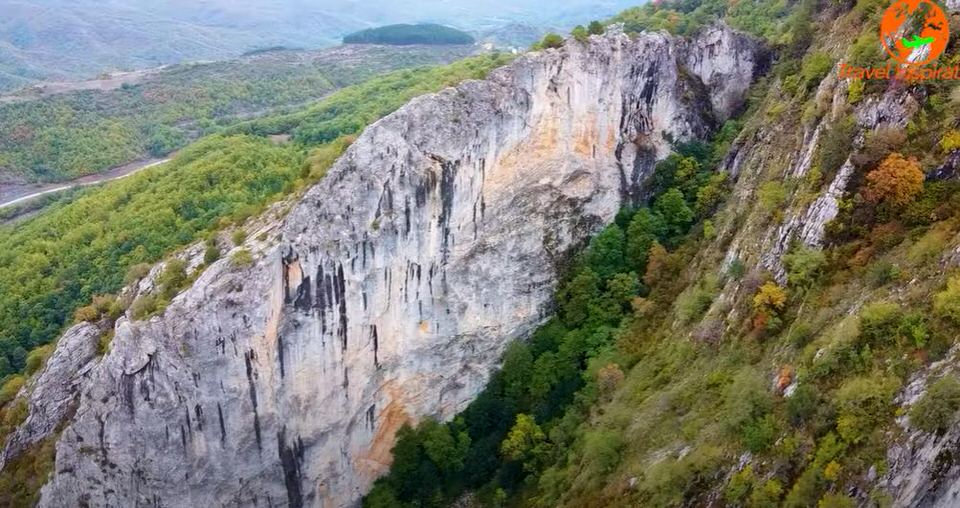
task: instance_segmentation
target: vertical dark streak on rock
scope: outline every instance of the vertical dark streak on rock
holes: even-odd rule
[[[193,440],[193,430],[191,421],[189,407],[184,407],[185,415],[185,425],[189,435],[191,443]]]
[[[280,370],[280,374],[282,380],[285,376],[284,343],[282,334],[277,333],[277,345],[278,359]]]
[[[219,424],[221,434],[220,439],[222,447],[225,443],[225,439],[226,435],[225,428],[225,424],[223,415],[222,408],[218,401],[217,405]]]
[[[376,369],[379,369],[380,367],[378,356],[379,343],[377,326],[373,324],[372,329],[372,338],[374,357],[374,364]]]
[[[285,438],[286,426],[283,426],[277,436],[279,457],[284,476],[284,482],[288,499],[288,506],[291,508],[303,508],[303,501],[301,487],[302,476],[300,463],[303,457],[303,451],[302,447],[298,441],[292,448],[287,447]]]
[[[305,276],[299,286],[298,286],[296,299],[294,303],[295,308],[304,312],[309,312],[312,305],[311,284],[312,284],[310,276]]]
[[[261,429],[259,419],[257,397],[255,383],[253,377],[253,368],[252,364],[253,352],[252,350],[244,354],[246,366],[246,375],[248,380],[249,394],[253,409],[254,417],[254,427],[255,435],[258,447],[258,450],[262,451],[262,444]]]
[[[343,351],[347,350],[347,314],[345,288],[345,278],[342,265],[338,265],[336,288],[336,296],[339,306],[339,333]]]
[[[368,429],[372,432],[375,428],[375,408],[377,407],[373,403],[366,412],[366,422]]]
[[[195,411],[195,418],[197,425],[197,431],[203,432],[204,421],[203,410],[201,404],[196,404],[194,409]]]

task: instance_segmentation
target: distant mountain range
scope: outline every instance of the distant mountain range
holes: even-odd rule
[[[569,26],[595,18],[602,18],[638,2],[634,0],[570,0],[561,7],[545,0],[486,0],[466,1],[424,0],[413,5],[395,0],[333,0],[321,3],[302,0],[252,0],[245,2],[226,0],[170,0],[159,2],[141,0],[0,0],[0,90],[9,90],[40,80],[90,78],[107,71],[130,70],[186,61],[223,59],[261,48],[278,46],[312,48],[334,45],[347,33],[391,23],[436,22],[473,32],[482,32],[513,23],[533,25]]]

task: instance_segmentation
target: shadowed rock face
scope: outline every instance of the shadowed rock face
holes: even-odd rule
[[[319,185],[308,192],[279,227],[275,240],[247,242],[257,262],[240,270],[225,259],[213,265],[160,316],[143,323],[120,319],[111,352],[82,376],[78,410],[59,438],[55,473],[42,492],[41,505],[186,506],[341,506],[355,504],[387,466],[397,429],[424,416],[450,418],[482,389],[509,341],[527,334],[548,316],[560,265],[628,201],[640,198],[655,161],[669,152],[668,139],[702,138],[739,106],[761,58],[754,42],[719,26],[689,42],[655,33],[632,39],[617,33],[527,56],[481,80],[418,99],[367,129]]]

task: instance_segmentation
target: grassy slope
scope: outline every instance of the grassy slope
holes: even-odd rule
[[[761,253],[755,250],[784,217],[777,209],[807,203],[830,182],[826,166],[833,150],[848,154],[850,146],[829,137],[821,143],[811,176],[799,182],[781,179],[805,127],[824,115],[830,128],[842,123],[849,111],[844,105],[832,122],[830,108],[813,92],[823,74],[810,69],[825,54],[831,62],[846,55],[861,30],[869,38],[876,17],[869,2],[861,2],[851,13],[837,6],[819,15],[836,20],[791,73],[783,61],[762,107],[744,130],[762,133],[763,155],[744,166],[732,200],[713,220],[720,235],[715,239],[692,237],[670,256],[677,278],[662,282],[660,297],[648,301],[620,331],[617,363],[628,373],[619,388],[576,409],[570,419],[580,422],[566,444],[566,453],[541,473],[537,483],[524,491],[522,504],[577,506],[665,506],[721,500],[736,506],[853,506],[849,489],[882,505],[889,496],[865,480],[869,469],[884,472],[886,448],[902,434],[893,417],[909,410],[896,408],[892,397],[912,373],[945,355],[957,332],[956,324],[933,308],[934,295],[943,289],[945,279],[940,260],[956,246],[958,229],[956,184],[927,184],[924,193],[903,211],[880,211],[870,220],[840,214],[822,262],[807,274],[796,261],[785,291],[788,299],[776,325],[757,328],[755,295],[769,275],[756,268]],[[918,156],[927,172],[945,160],[933,137],[949,131],[958,105],[950,102],[949,91],[927,88],[932,96],[907,128],[907,138],[880,151],[883,156],[893,150]],[[736,237],[740,261],[747,271],[716,272]],[[799,380],[794,397],[783,397],[773,387],[781,376],[786,383]],[[786,191],[785,198],[768,203],[753,197],[778,186]],[[857,188],[869,166],[860,169],[845,206],[855,207]],[[808,92],[798,78],[812,77]]]

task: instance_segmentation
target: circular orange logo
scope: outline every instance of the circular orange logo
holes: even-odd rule
[[[932,61],[943,53],[949,41],[948,21],[943,10],[930,0],[897,0],[884,13],[880,26],[880,39],[888,54],[901,64],[922,65]]]

